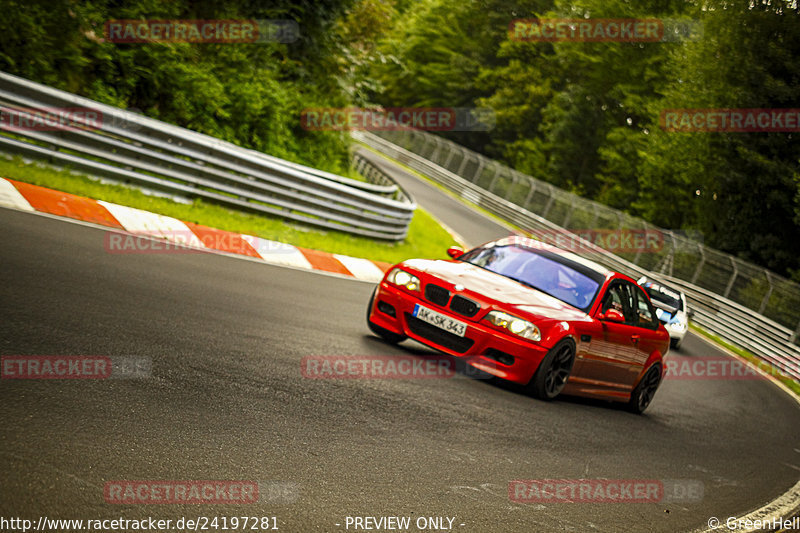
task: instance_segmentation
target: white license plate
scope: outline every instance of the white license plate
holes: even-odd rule
[[[461,337],[465,335],[467,324],[463,322],[453,319],[445,315],[417,304],[416,303],[412,314],[419,319],[430,324]]]

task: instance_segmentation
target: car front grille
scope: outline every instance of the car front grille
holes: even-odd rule
[[[441,329],[425,322],[415,317],[408,313],[405,313],[406,322],[412,332],[441,346],[458,353],[464,353],[471,348],[474,343],[472,339],[459,336]]]
[[[438,305],[442,306],[446,306],[450,298],[450,292],[442,287],[434,284],[427,284],[425,290],[425,298],[430,301]]]
[[[449,307],[454,311],[465,316],[470,317],[475,316],[480,309],[480,305],[476,302],[472,300],[459,295],[453,297]]]

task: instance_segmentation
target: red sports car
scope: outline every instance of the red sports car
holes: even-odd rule
[[[406,260],[389,269],[371,297],[366,317],[370,330],[392,344],[410,338],[447,354],[464,358],[470,365],[495,376],[526,386],[534,396],[548,401],[562,393],[626,402],[635,413],[642,413],[650,403],[662,379],[665,367],[663,360],[669,349],[669,335],[661,324],[647,294],[634,280],[569,252],[522,237],[510,237],[485,244],[466,253],[454,246],[447,251],[453,260]]]

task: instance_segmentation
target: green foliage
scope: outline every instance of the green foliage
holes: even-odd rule
[[[659,127],[662,110],[688,108],[800,108],[800,10],[795,3],[707,0],[700,4],[678,0],[651,0],[635,3],[626,0],[532,1],[524,2],[425,0],[404,11],[380,46],[393,61],[376,65],[373,71],[385,89],[374,98],[385,105],[452,106],[486,106],[495,110],[497,126],[490,134],[447,135],[452,139],[533,176],[669,228],[700,230],[706,243],[800,280],[800,167],[796,133],[744,133],[670,132]],[[647,18],[676,19],[703,26],[695,37],[656,42],[521,42],[508,38],[508,25],[514,18]]]
[[[262,2],[243,0],[224,2],[179,0],[173,1],[143,0],[122,4],[109,0],[74,1],[63,0],[0,1],[0,70],[117,106],[137,109],[144,114],[271,154],[335,172],[347,172],[347,136],[334,132],[308,132],[300,128],[300,111],[311,106],[343,106],[349,101],[340,84],[339,53],[341,37],[332,29],[354,1],[282,1]],[[171,43],[119,44],[104,39],[104,22],[115,19],[294,19],[299,23],[301,36],[296,43],[208,44]]]
[[[658,132],[649,152],[648,164],[642,167],[640,180],[649,186],[650,193],[637,204],[641,213],[652,219],[663,217],[662,223],[697,227],[705,236],[706,243],[782,273],[788,273],[800,265],[800,227],[794,220],[800,205],[796,197],[800,167],[797,149],[797,133],[680,133]],[[793,108],[800,100],[800,87],[797,82],[800,71],[800,14],[797,9],[783,9],[760,4],[751,8],[746,2],[712,2],[704,14],[705,38],[677,49],[670,59],[673,69],[664,89],[664,98],[658,104],[665,108]],[[664,198],[665,211],[658,215],[657,198]]]

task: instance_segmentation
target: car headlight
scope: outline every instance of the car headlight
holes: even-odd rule
[[[386,279],[392,283],[406,288],[411,291],[420,291],[420,280],[415,276],[399,268],[394,268],[389,274]]]
[[[490,311],[484,319],[496,326],[504,328],[514,334],[530,340],[541,341],[541,333],[537,326],[526,320],[514,316],[505,312],[499,311]]]

